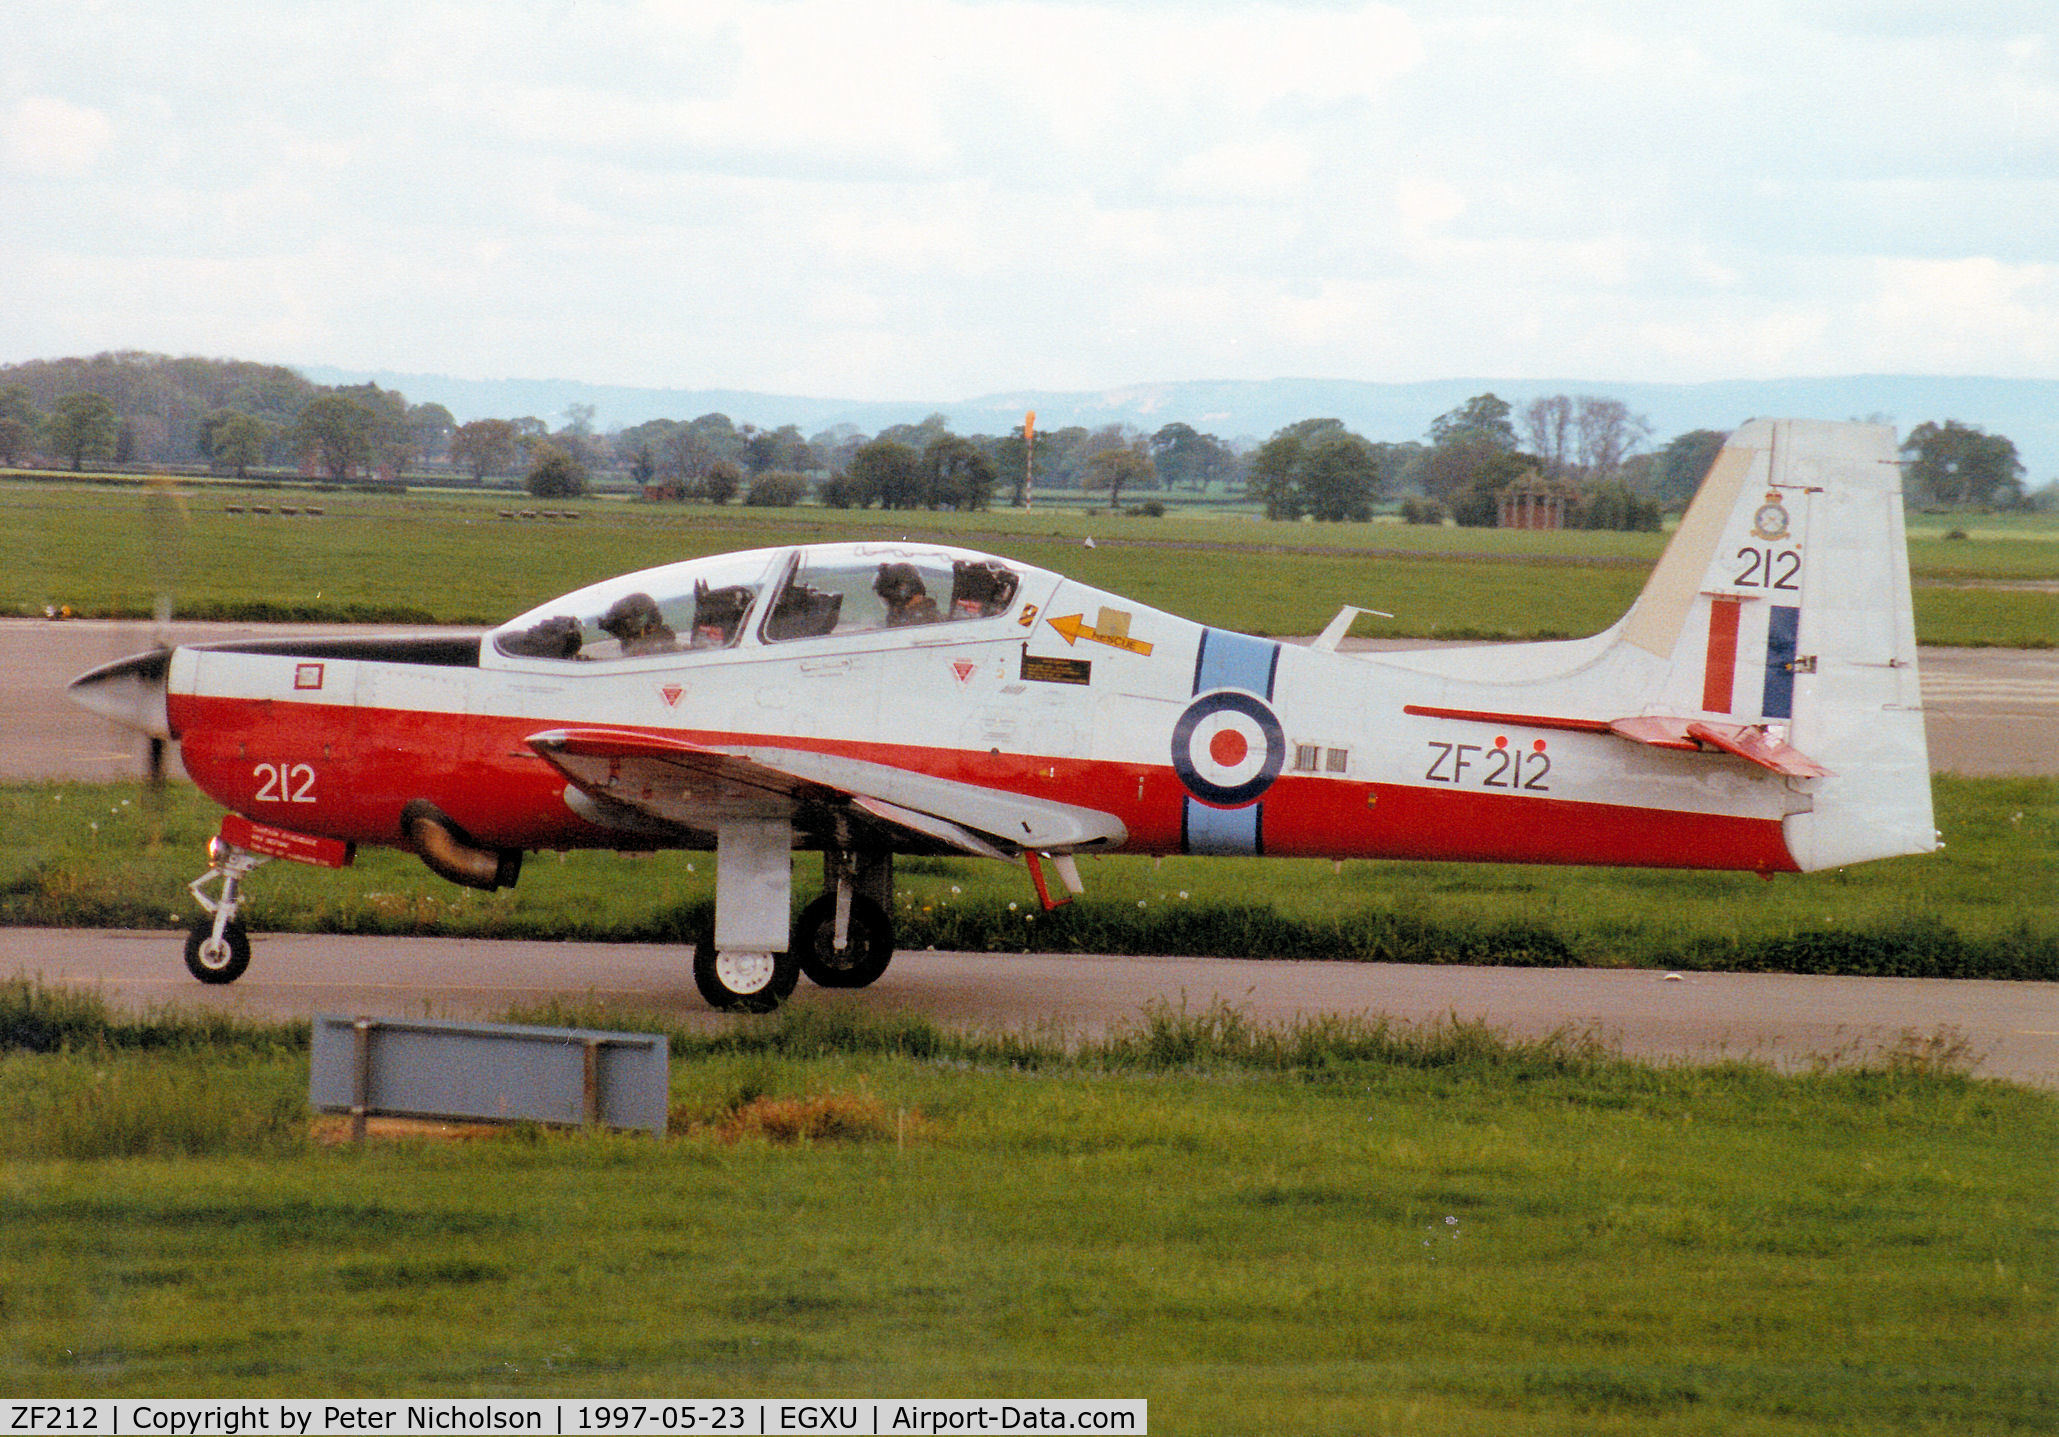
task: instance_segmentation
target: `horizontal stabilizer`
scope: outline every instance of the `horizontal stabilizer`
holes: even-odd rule
[[[1404,706],[1404,712],[1413,716],[1437,718],[1563,731],[1606,733],[1611,731],[1611,721],[1557,716],[1452,708],[1412,704]]]
[[[1775,737],[1763,726],[1723,724],[1697,720],[1686,725],[1689,736],[1775,772],[1790,776],[1815,778],[1830,777],[1834,773]]]
[[[1607,726],[1610,733],[1650,746],[1692,752],[1703,752],[1703,745],[1688,732],[1693,721],[1675,717],[1637,716],[1615,720]]]
[[[1787,777],[1828,778],[1833,772],[1778,739],[1765,726],[1724,723],[1680,717],[1636,716],[1606,720],[1407,705],[1403,711],[1411,715],[1561,731],[1606,733],[1649,746],[1687,752],[1722,751]]]
[[[1792,777],[1819,778],[1832,776],[1833,772],[1779,739],[1763,726],[1734,724],[1675,717],[1641,716],[1616,720],[1610,726],[1611,733],[1653,746],[1683,750],[1712,748],[1735,755],[1768,770]]]

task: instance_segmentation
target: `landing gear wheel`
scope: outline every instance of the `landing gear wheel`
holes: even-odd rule
[[[799,955],[799,969],[817,985],[830,988],[862,988],[870,985],[886,971],[894,952],[892,921],[878,903],[860,894],[851,894],[847,946],[841,953],[834,950],[835,894],[823,894],[804,908],[797,921],[794,946]]]
[[[203,914],[189,930],[185,947],[185,962],[191,974],[202,983],[214,985],[231,983],[242,975],[250,962],[250,946],[244,922],[233,918],[225,925],[221,942],[213,941],[213,916]]]
[[[694,945],[693,972],[696,985],[704,999],[715,1009],[731,1012],[764,1013],[773,1011],[797,986],[800,968],[793,952],[777,953],[717,951],[711,930],[703,933]]]

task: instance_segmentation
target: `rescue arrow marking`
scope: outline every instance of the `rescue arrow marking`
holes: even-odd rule
[[[1152,653],[1153,645],[1149,642],[1131,638],[1126,635],[1103,634],[1084,622],[1084,614],[1047,618],[1048,625],[1061,635],[1070,647],[1081,638],[1147,657]]]

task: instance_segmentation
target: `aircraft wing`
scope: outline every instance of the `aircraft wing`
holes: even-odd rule
[[[790,817],[804,832],[837,809],[855,810],[899,835],[905,845],[926,851],[958,851],[1008,859],[1024,851],[1067,851],[1120,846],[1128,834],[1121,820],[1105,812],[944,778],[876,762],[809,750],[754,746],[741,751],[629,730],[574,728],[538,732],[524,741],[605,812],[620,809],[682,829],[709,832],[724,818]]]

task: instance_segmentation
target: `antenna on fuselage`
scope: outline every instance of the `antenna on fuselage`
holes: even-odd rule
[[[1347,634],[1357,617],[1364,615],[1393,618],[1394,614],[1374,609],[1349,605],[1344,605],[1322,633],[1311,643],[1310,648],[1317,651],[1334,652]]]

